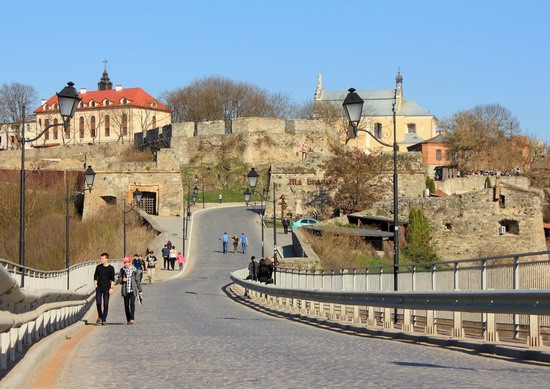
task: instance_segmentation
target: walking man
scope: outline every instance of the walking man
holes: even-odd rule
[[[251,256],[251,260],[248,266],[250,280],[255,281],[257,281],[257,277],[258,263],[255,259],[257,258],[255,256]]]
[[[222,249],[224,254],[227,253],[228,247],[229,236],[228,235],[225,231],[224,233],[220,238],[222,241]]]
[[[222,201],[223,197],[221,193],[220,193],[218,197],[219,201],[219,204],[222,204]]]
[[[135,304],[136,295],[142,296],[141,284],[137,275],[136,269],[132,264],[132,259],[128,256],[123,259],[123,267],[120,271],[121,289],[121,293],[124,300],[125,313],[126,315],[128,325],[134,324]]]
[[[97,324],[105,325],[108,313],[110,295],[113,293],[113,288],[115,284],[115,271],[113,266],[109,264],[109,253],[102,253],[100,257],[101,264],[97,265],[94,274],[94,284],[96,291],[96,302],[98,314]]]
[[[166,271],[169,267],[169,256],[171,247],[168,247],[166,243],[161,250],[161,254],[163,258],[164,262],[163,270],[164,269],[166,269]]]
[[[150,251],[146,259],[147,269],[148,283],[151,284],[154,282],[155,275],[157,262],[157,259],[153,251]]]
[[[243,232],[240,239],[241,239],[241,243],[242,251],[243,255],[246,251],[247,244],[248,242],[247,237]]]
[[[288,230],[290,223],[288,219],[288,218],[285,217],[282,222],[284,230],[284,233],[287,234],[288,234]]]

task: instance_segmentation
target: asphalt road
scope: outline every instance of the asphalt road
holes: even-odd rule
[[[495,387],[549,387],[550,369],[434,347],[348,334],[318,328],[263,314],[231,300],[222,290],[228,285],[230,271],[247,266],[249,255],[260,253],[261,247],[259,226],[256,215],[243,207],[229,208],[223,207],[195,213],[193,225],[190,260],[185,276],[145,286],[144,306],[138,307],[135,326],[126,325],[121,297],[113,298],[107,326],[94,328],[73,350],[57,381],[56,388],[164,388],[205,387],[258,388],[276,387],[307,388],[342,387],[348,388],[381,387]],[[251,239],[250,251],[246,254],[222,254],[220,236],[225,230],[228,234],[246,232]]]

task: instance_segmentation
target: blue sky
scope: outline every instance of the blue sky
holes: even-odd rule
[[[120,0],[100,2],[48,0],[44,2],[20,0],[2,4],[2,59],[0,63],[0,83],[20,82],[35,87],[40,98],[48,98],[71,80],[79,88],[96,89],[106,59],[111,82],[128,87],[141,87],[157,98],[165,91],[185,86],[195,79],[215,75],[252,83],[271,92],[285,92],[298,103],[312,99],[319,72],[326,90],[367,89],[393,89],[398,66],[403,76],[405,98],[412,99],[441,119],[479,104],[500,103],[518,117],[524,132],[550,143],[547,97],[550,89],[548,74],[550,67],[550,0],[511,1],[480,0],[442,1],[397,1],[255,0],[165,1]]]

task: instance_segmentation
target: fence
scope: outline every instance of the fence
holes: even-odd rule
[[[498,339],[500,333],[505,337],[512,339],[525,338],[531,347],[542,344],[541,328],[550,335],[550,311],[538,311],[537,316],[527,312],[527,305],[519,309],[497,310],[493,302],[484,309],[459,308],[456,302],[451,304],[453,299],[475,299],[496,298],[496,294],[505,299],[520,298],[517,296],[543,296],[547,301],[550,294],[550,268],[549,251],[431,263],[398,266],[398,293],[394,292],[393,266],[381,266],[365,268],[320,270],[277,268],[275,288],[282,290],[317,292],[317,300],[309,301],[295,295],[288,302],[290,308],[300,307],[323,316],[348,317],[348,302],[334,307],[356,293],[361,293],[362,303],[352,308],[354,320],[361,319],[370,324],[382,323],[386,327],[393,323],[399,323],[404,330],[410,330],[416,326],[424,327],[427,334],[436,332],[438,326],[442,329],[448,328],[451,333],[461,337],[467,334],[474,336],[483,336],[488,340]],[[328,309],[323,299],[327,295],[338,295],[339,300],[333,300]],[[405,305],[405,298],[422,296],[416,305]],[[382,296],[385,301],[401,301],[387,307],[373,296]],[[436,304],[437,299],[448,299],[449,305],[443,305],[441,309]],[[233,277],[237,279],[243,274],[235,273]],[[271,294],[263,289],[261,293]],[[296,303],[295,298],[302,302]],[[396,309],[393,313],[390,308]]]
[[[0,369],[6,369],[9,361],[15,361],[17,352],[22,352],[24,347],[57,330],[65,327],[77,321],[84,316],[94,299],[93,275],[98,262],[90,262],[82,263],[60,271],[42,271],[30,268],[22,268],[17,264],[0,259],[0,312]],[[25,288],[19,287],[24,276],[25,282]],[[120,263],[114,263],[115,269],[120,267]],[[67,289],[67,278],[71,289]]]

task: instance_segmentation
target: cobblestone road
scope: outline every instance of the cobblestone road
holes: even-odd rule
[[[250,254],[260,254],[261,244],[257,216],[243,207],[206,210],[195,214],[190,264],[185,277],[145,286],[144,305],[137,310],[135,326],[126,326],[120,296],[112,300],[108,326],[94,328],[73,351],[57,382],[58,388],[165,388],[206,387],[256,388],[279,387],[304,388],[339,387],[347,388],[382,387],[490,387],[494,388],[549,387],[550,368],[522,364],[433,347],[345,334],[321,329],[260,313],[228,299],[222,288],[229,283],[229,271],[247,266]],[[250,252],[246,254],[222,254],[219,237],[225,230],[228,234],[246,232],[252,238]]]

